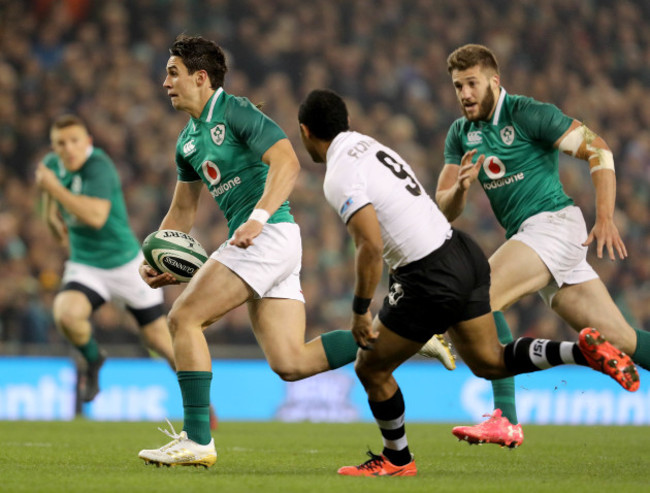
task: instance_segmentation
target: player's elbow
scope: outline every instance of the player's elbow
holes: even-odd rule
[[[108,219],[108,214],[96,214],[88,218],[87,224],[94,229],[99,230],[103,228],[106,223]]]

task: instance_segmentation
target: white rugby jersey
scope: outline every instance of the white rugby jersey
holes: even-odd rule
[[[327,200],[345,223],[360,209],[368,204],[373,204],[380,224],[383,243],[383,259],[392,270],[422,258],[440,247],[451,234],[451,225],[419,182],[410,166],[394,151],[368,136],[355,132],[341,132],[332,142],[327,152],[324,191]]]

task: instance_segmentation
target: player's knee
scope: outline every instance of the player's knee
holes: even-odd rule
[[[86,321],[85,317],[78,313],[73,309],[64,309],[60,308],[53,310],[53,316],[56,326],[61,330],[66,333],[73,330],[81,323]]]
[[[292,382],[300,380],[305,378],[304,372],[302,372],[299,366],[291,362],[268,362],[271,368],[283,381]]]
[[[183,326],[182,321],[177,315],[174,311],[170,311],[167,317],[167,323],[171,337],[173,338],[176,337],[179,332],[181,327]]]
[[[390,378],[392,372],[382,370],[381,368],[373,367],[358,359],[355,363],[355,371],[364,388],[380,386],[385,383],[386,380]]]
[[[197,318],[195,310],[190,307],[182,305],[174,304],[168,313],[167,318],[167,325],[172,338],[186,330],[192,330],[197,328],[201,329],[204,327],[203,320]]]

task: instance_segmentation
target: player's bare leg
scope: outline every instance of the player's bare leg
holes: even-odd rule
[[[284,380],[289,381],[299,380],[330,369],[330,368],[320,336],[306,343],[305,338],[305,310],[303,301],[289,299],[265,298],[253,300],[248,303],[249,314],[256,338],[272,370]]]
[[[159,449],[147,449],[140,451],[139,456],[147,463],[170,466],[177,465],[192,465],[209,467],[216,462],[217,455],[209,424],[210,386],[212,378],[210,352],[202,330],[251,297],[251,290],[240,278],[222,264],[210,258],[197,273],[173,305],[168,317],[170,330],[172,335],[177,374],[183,398],[184,414],[183,430],[177,434],[173,429],[166,433],[173,440]]]
[[[252,295],[252,290],[244,283],[242,279],[222,264],[212,259],[208,259],[204,266],[200,269],[181,294],[174,304],[168,315],[169,328],[172,336],[177,371],[211,371],[211,359],[207,343],[203,334],[204,329],[230,311],[246,302]]]
[[[91,402],[99,392],[99,372],[106,358],[106,354],[100,349],[92,334],[92,327],[89,320],[92,313],[92,306],[86,295],[80,291],[74,290],[66,290],[59,293],[54,300],[53,311],[53,316],[57,327],[62,333],[80,352],[84,358],[86,365],[82,372],[78,386],[81,399],[85,402]]]
[[[53,308],[53,315],[56,326],[66,338],[75,346],[81,346],[85,344],[90,340],[92,333],[92,328],[89,319],[92,312],[92,306],[85,294],[80,291],[72,290],[68,290],[58,293],[54,301]]]
[[[142,339],[146,347],[150,349],[167,360],[172,369],[176,370],[171,334],[165,316],[161,316],[155,320],[145,325],[140,328]]]
[[[515,240],[509,240],[500,247],[489,259],[491,270],[490,302],[493,311],[504,311],[517,301],[527,295],[535,293],[549,284],[552,280],[551,273],[541,259],[534,250],[522,242]]]
[[[399,365],[418,351],[422,344],[404,338],[388,329],[375,317],[373,327],[380,333],[371,350],[360,350],[355,367],[357,374],[367,393],[371,410],[376,420],[383,438],[384,447],[381,456],[368,451],[370,459],[359,466],[343,466],[337,472],[342,475],[361,476],[415,476],[417,472],[416,464],[409,450],[404,425],[405,406],[401,391],[392,374]]]
[[[579,284],[562,286],[554,296],[552,302],[552,309],[572,326],[575,330],[579,331],[586,327],[596,327],[602,335],[606,337],[613,345],[628,354],[635,354],[637,339],[634,329],[629,325],[612,299],[601,279],[595,279]]]

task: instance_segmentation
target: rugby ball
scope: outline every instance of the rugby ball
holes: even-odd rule
[[[169,273],[180,282],[188,282],[196,272],[207,260],[207,253],[198,241],[189,234],[174,230],[159,230],[148,235],[142,245],[142,251],[147,262],[157,271],[161,273]]]

